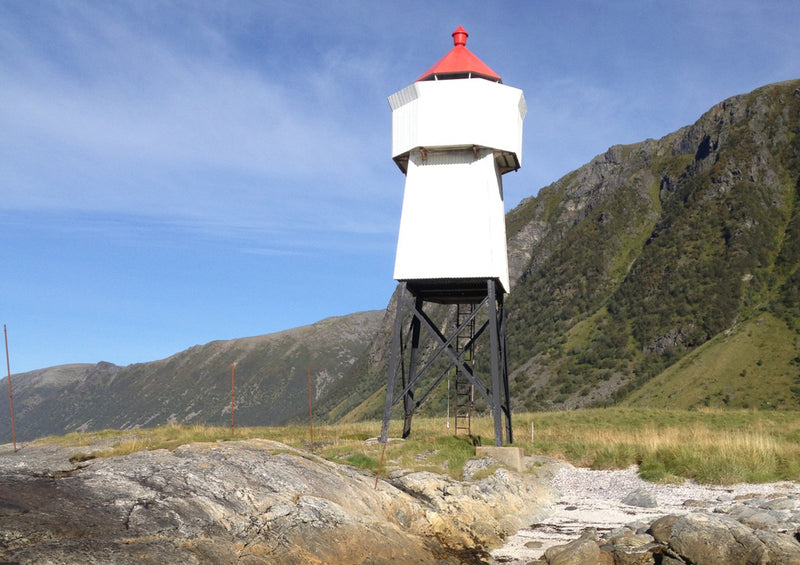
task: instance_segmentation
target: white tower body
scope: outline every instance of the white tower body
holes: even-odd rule
[[[522,91],[502,84],[490,69],[474,77],[468,67],[470,62],[484,65],[465,49],[466,31],[459,45],[458,29],[454,35],[456,45],[451,53],[463,56],[455,62],[444,59],[418,81],[389,97],[393,128],[392,157],[406,176],[394,274],[397,281],[437,282],[494,279],[500,282],[503,293],[510,290],[507,258],[502,175],[521,165],[522,127],[526,106]],[[464,52],[472,58],[464,62]]]

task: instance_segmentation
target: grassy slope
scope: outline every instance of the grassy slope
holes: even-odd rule
[[[630,395],[621,405],[627,406],[690,409],[701,406],[763,409],[800,407],[800,353],[798,349],[800,338],[781,320],[768,313],[764,313],[739,325],[728,335],[722,334],[693,351]]]

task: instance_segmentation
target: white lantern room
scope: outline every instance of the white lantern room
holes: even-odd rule
[[[522,127],[527,108],[522,91],[502,84],[501,78],[466,48],[467,31],[460,27],[453,34],[454,48],[410,86],[388,97],[392,113],[392,157],[406,177],[395,265],[394,279],[423,287],[451,283],[456,285],[493,279],[499,282],[504,293],[510,290],[507,258],[502,176],[521,167]]]

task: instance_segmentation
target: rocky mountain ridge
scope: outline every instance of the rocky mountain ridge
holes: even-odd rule
[[[12,376],[17,440],[24,441],[46,435],[111,428],[126,429],[176,423],[204,423],[212,425],[230,425],[232,367],[234,363],[234,424],[242,426],[279,425],[299,413],[308,413],[308,374],[311,370],[312,401],[321,399],[360,356],[372,338],[384,313],[379,310],[326,319],[311,325],[272,334],[198,345],[163,360],[120,367],[106,362],[60,366]],[[0,404],[0,437],[11,439],[8,402]]]
[[[798,351],[800,256],[800,80],[766,86],[715,105],[695,123],[657,140],[615,147],[542,191],[509,214],[510,247],[523,240],[530,256],[509,299],[509,354],[516,396],[526,408],[576,407],[617,401],[714,337],[728,338],[748,321],[763,315],[777,319],[789,330],[787,349]],[[790,388],[799,376],[791,355],[773,370],[783,376],[782,392],[771,399],[786,408],[799,406]],[[707,403],[743,407],[745,395],[735,389],[753,386],[751,372],[744,383],[733,383],[729,397],[710,389]],[[526,226],[548,226],[533,243],[526,234]],[[716,379],[728,387],[733,375],[707,374]]]

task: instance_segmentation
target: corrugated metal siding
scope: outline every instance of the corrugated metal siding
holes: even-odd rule
[[[391,96],[388,101],[393,110],[393,133],[392,156],[396,158],[417,147],[449,147],[477,145],[514,153],[517,161],[521,163],[522,131],[525,103],[521,90],[480,79],[457,79],[451,80],[416,83]]]
[[[421,150],[411,152],[408,166],[395,265],[394,278],[398,280],[455,279],[498,278],[505,289],[509,290],[504,211],[502,195],[502,181],[496,170],[493,152],[489,149],[479,149],[477,158],[471,148],[464,150],[428,151],[424,161]]]
[[[415,84],[413,84],[390,96],[388,100],[390,106],[393,111],[408,103],[418,99],[418,91]]]
[[[463,165],[470,165],[474,159],[474,155],[471,151],[467,151],[461,150],[428,151],[426,159],[416,164],[420,167],[425,166]]]

